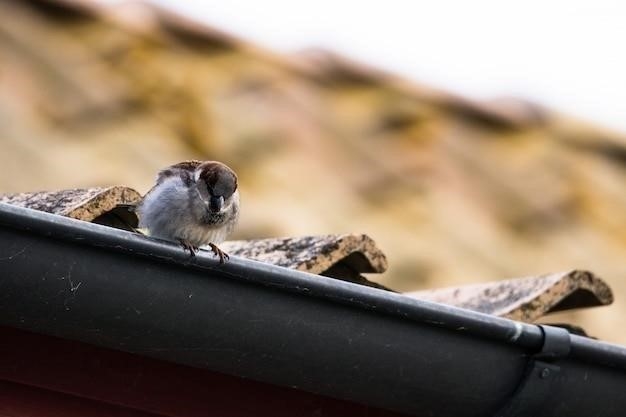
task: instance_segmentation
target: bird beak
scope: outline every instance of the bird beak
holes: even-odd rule
[[[223,196],[211,196],[209,202],[209,209],[210,211],[215,213],[220,212],[222,208],[224,203],[224,199]]]

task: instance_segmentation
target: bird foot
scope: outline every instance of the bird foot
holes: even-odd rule
[[[196,252],[198,251],[198,247],[193,245],[188,241],[184,239],[179,239],[179,241],[185,251],[189,250],[190,254],[190,257],[195,257]]]
[[[209,243],[209,245],[216,256],[219,256],[220,260],[220,264],[224,264],[225,260],[229,260],[229,255],[225,252],[220,249],[217,245],[213,243]]]

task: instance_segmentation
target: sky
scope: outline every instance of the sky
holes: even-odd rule
[[[319,0],[307,2],[280,0],[228,0],[212,1],[151,0],[155,3],[267,48],[286,53],[312,47],[326,48],[417,81],[476,99],[509,96],[525,98],[616,130],[626,131],[626,2],[603,0],[588,1],[534,0],[519,1],[475,0],[404,1],[396,0],[379,1]]]

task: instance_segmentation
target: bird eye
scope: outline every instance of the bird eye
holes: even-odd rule
[[[236,179],[229,175],[221,175],[218,179],[214,185],[211,190],[213,195],[217,196],[221,196],[225,198],[229,198],[236,190]]]

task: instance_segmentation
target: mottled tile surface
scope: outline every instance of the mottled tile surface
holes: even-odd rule
[[[504,317],[525,322],[533,322],[550,312],[612,304],[613,300],[612,290],[604,281],[588,271],[574,270],[564,272],[534,277],[530,277],[480,284],[407,293],[411,297],[455,306],[485,313]]]
[[[363,234],[347,234],[343,235],[329,235],[276,238],[226,242],[220,246],[231,254],[316,274],[324,272],[336,263],[354,253],[359,253],[363,255],[364,259],[353,261],[353,266],[361,273],[383,273],[387,267],[386,257],[371,238]]]
[[[0,195],[0,202],[47,212],[90,222],[102,215],[112,210],[119,205],[126,204],[133,205],[141,200],[141,195],[131,188],[120,186],[102,188],[98,187],[82,189],[72,189],[56,191],[27,192],[23,193]]]

